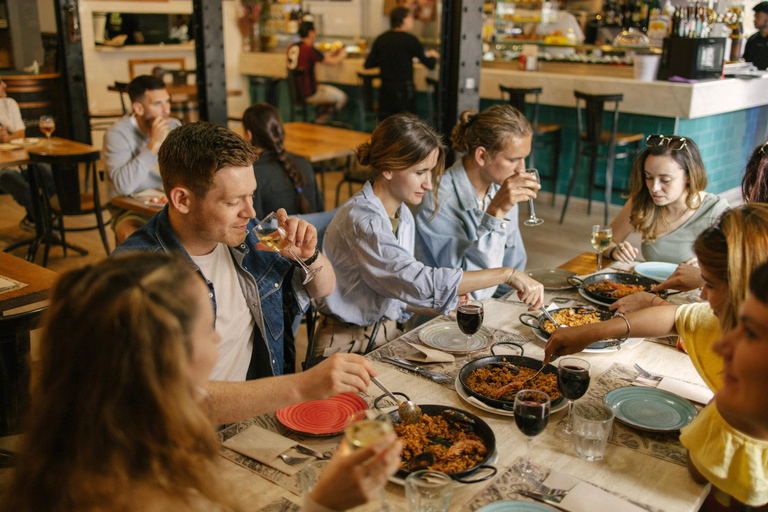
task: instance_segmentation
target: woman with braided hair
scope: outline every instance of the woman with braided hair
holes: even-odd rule
[[[283,208],[291,215],[319,212],[324,210],[324,199],[316,181],[314,171],[310,162],[303,158],[285,151],[284,140],[285,134],[283,124],[278,109],[268,103],[258,103],[251,106],[244,112],[243,121],[245,136],[260,152],[258,161],[254,163],[254,172],[258,186],[254,205],[259,219],[271,212]]]

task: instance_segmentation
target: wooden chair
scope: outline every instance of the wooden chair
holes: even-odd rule
[[[537,148],[551,145],[553,149],[552,154],[552,174],[546,175],[540,174],[540,180],[552,181],[552,203],[554,207],[559,170],[559,160],[561,148],[561,141],[562,125],[558,124],[542,123],[538,122],[539,106],[539,98],[542,88],[511,88],[499,85],[502,97],[507,103],[526,115],[526,96],[532,94],[536,96],[533,105],[533,113],[530,119],[533,130],[533,136],[531,152],[528,158],[529,167],[535,168],[535,156]]]
[[[580,167],[581,158],[587,155],[590,159],[590,169],[588,189],[588,214],[591,213],[592,192],[596,188],[605,189],[605,203],[604,224],[609,225],[608,211],[612,196],[614,160],[620,158],[633,158],[640,150],[640,144],[645,139],[645,135],[641,133],[626,133],[617,131],[619,115],[619,104],[623,99],[623,94],[613,94],[595,95],[574,91],[577,113],[577,128],[578,132],[576,158],[560,220],[561,224],[564,219],[570,197],[574,188]],[[606,160],[606,168],[605,185],[596,185],[595,180],[597,161],[600,157]],[[605,111],[605,105],[610,102],[615,103],[612,119],[611,130],[603,130],[603,118]],[[600,152],[600,148],[605,148],[605,153]],[[586,128],[584,124],[584,116],[586,121]]]
[[[304,82],[304,76],[305,70],[301,69],[288,69],[288,87],[291,106],[290,113],[290,121],[295,121],[295,116],[297,109],[302,115],[303,122],[314,122],[309,120],[309,105],[306,100],[302,86]],[[333,107],[335,113],[335,102],[329,101],[327,102],[315,103],[310,106],[316,107]]]

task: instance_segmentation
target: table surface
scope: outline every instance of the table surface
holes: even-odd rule
[[[537,465],[563,472],[646,505],[649,510],[671,512],[697,512],[710,487],[695,484],[688,474],[686,467],[618,444],[609,443],[604,461],[588,462],[575,457],[572,440],[556,434],[557,425],[565,410],[553,414],[545,431],[533,439],[532,458]],[[525,438],[518,430],[512,418],[485,412],[463,401],[455,391],[380,361],[377,353],[405,340],[414,341],[419,339],[411,332],[367,356],[377,369],[379,380],[394,391],[405,391],[415,403],[448,405],[469,411],[479,416],[491,426],[496,436],[498,460],[495,464],[501,475],[517,458],[525,455]],[[687,355],[665,345],[646,341],[633,348],[607,353],[583,353],[578,356],[590,361],[593,383],[615,363],[631,366],[635,362],[658,373],[693,382],[700,381]],[[245,510],[259,510],[267,505],[283,500],[301,503],[300,497],[221,456],[218,462],[221,475],[233,491],[233,495]],[[543,358],[543,343],[534,336],[530,328],[523,326],[516,318],[528,308],[511,298],[486,301],[485,326],[497,330],[498,335],[526,338],[525,355],[538,359]],[[476,495],[492,484],[494,480],[470,485],[455,484],[450,510],[465,510]],[[588,271],[595,271],[595,254],[585,253],[561,266],[578,272],[588,266]],[[390,482],[385,489],[390,502],[402,510],[407,510],[403,487]],[[574,291],[546,293],[546,301],[569,294],[576,301],[582,300]],[[259,418],[263,424],[276,425],[278,431],[286,432],[271,414]],[[311,447],[315,443],[330,441],[304,437],[302,443]],[[371,384],[366,398],[378,396],[380,390]],[[365,505],[361,510],[378,510],[378,502]],[[431,322],[442,322],[445,318],[438,318]]]
[[[318,124],[299,122],[285,124],[285,145],[286,151],[303,157],[313,163],[352,155],[355,148],[370,139],[370,134],[362,132]]]
[[[50,143],[44,138],[40,138],[38,143],[24,147],[20,149],[0,151],[0,166],[12,166],[30,163],[29,152],[48,155],[76,155],[88,153],[99,152],[98,148],[86,144],[57,137],[52,137]]]
[[[120,208],[137,213],[144,216],[151,217],[162,210],[162,206],[154,206],[145,204],[145,202],[141,200],[135,199],[129,196],[116,196],[111,199],[110,203],[114,206]]]
[[[0,315],[11,309],[41,301],[46,299],[58,276],[55,272],[4,252],[0,252],[0,275],[28,284],[27,286],[0,294]]]

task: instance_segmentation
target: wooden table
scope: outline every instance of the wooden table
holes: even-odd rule
[[[114,196],[110,202],[113,206],[149,217],[153,216],[157,213],[162,210],[162,206],[156,206],[148,205],[143,201],[138,200],[128,196]]]
[[[545,432],[533,439],[532,461],[539,466],[560,471],[648,506],[650,510],[670,512],[697,512],[710,488],[693,483],[684,465],[643,453],[644,443],[637,449],[621,444],[608,443],[605,460],[590,463],[575,456],[572,439],[557,434],[559,422],[565,414],[565,409],[552,415]],[[406,392],[415,403],[448,405],[469,411],[479,416],[491,426],[496,436],[498,459],[495,465],[501,474],[509,468],[517,458],[525,455],[525,440],[511,417],[496,415],[479,409],[461,399],[455,391],[381,361],[381,355],[397,355],[405,349],[404,341],[418,342],[418,335],[412,331],[395,341],[366,356],[375,365],[380,380],[392,390]],[[687,355],[665,345],[646,341],[632,348],[606,353],[583,353],[579,355],[591,363],[592,381],[590,392],[601,389],[599,382],[602,376],[614,371],[615,363],[629,368],[635,362],[656,372],[692,382],[700,381]],[[233,491],[233,496],[245,510],[258,510],[281,499],[301,503],[300,497],[223,457],[218,464],[221,474]],[[525,339],[525,355],[540,360],[543,356],[543,343],[518,321],[518,316],[527,310],[512,294],[501,300],[486,300],[485,326],[496,330],[497,338]],[[455,485],[450,510],[470,510],[469,504],[495,480],[470,485]],[[386,490],[389,500],[401,510],[407,510],[402,486],[388,483]],[[592,258],[593,262],[588,271],[594,270],[595,254],[585,253],[560,267],[578,271]],[[569,297],[574,301],[583,302],[576,292],[570,291],[547,292],[546,300]],[[657,435],[634,432],[645,440],[661,439],[661,444],[675,439],[676,434]],[[430,366],[439,373],[455,374],[457,368],[452,364]],[[257,420],[265,425],[278,425],[273,415],[264,415]],[[368,401],[382,393],[372,384],[364,398]],[[305,436],[301,442],[309,446],[322,441]],[[378,510],[378,502],[366,506],[361,510]],[[437,318],[431,322],[445,322],[446,318]]]
[[[40,138],[36,144],[25,146],[19,149],[0,151],[0,166],[8,166],[25,165],[31,162],[29,152],[47,155],[55,155],[59,156],[76,155],[91,153],[98,153],[99,149],[93,146],[57,137],[51,137],[50,143],[44,138]]]
[[[29,332],[41,315],[41,308],[34,309],[30,312],[14,313],[14,309],[32,305],[46,299],[58,276],[57,273],[0,251],[0,275],[27,284],[27,286],[9,291],[0,293],[0,370],[0,436],[19,433],[22,416],[27,412],[29,401],[30,374],[29,361],[30,343]]]
[[[579,275],[585,275],[597,271],[597,255],[593,252],[585,252],[561,265],[557,268],[568,270],[575,272]],[[614,261],[603,255],[603,266],[606,267]]]

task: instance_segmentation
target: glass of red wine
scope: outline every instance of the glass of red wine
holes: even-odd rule
[[[515,468],[521,473],[532,475],[541,473],[538,467],[532,464],[530,456],[532,438],[543,432],[548,423],[550,412],[550,399],[548,394],[542,391],[536,390],[521,390],[516,394],[514,402],[514,416],[515,422],[520,431],[527,437],[527,448],[525,460],[522,464],[516,464]]]
[[[470,346],[472,336],[478,332],[482,325],[484,316],[483,303],[469,299],[460,302],[457,313],[457,320],[459,328],[466,336],[466,353],[465,358],[466,362],[470,362]]]
[[[584,359],[572,357],[565,357],[560,359],[558,369],[558,387],[563,396],[569,400],[569,407],[567,423],[563,432],[569,435],[573,433],[573,409],[574,401],[580,398],[587,392],[590,382],[590,364]]]

